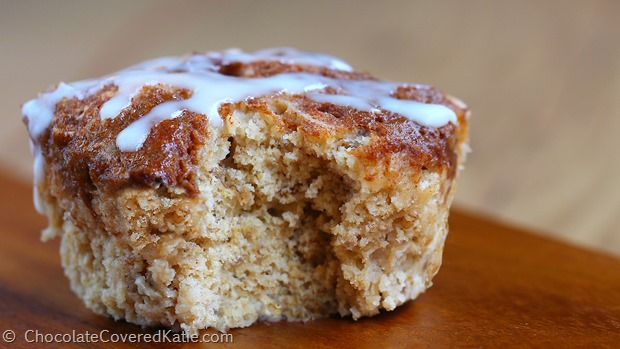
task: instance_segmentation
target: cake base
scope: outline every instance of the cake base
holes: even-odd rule
[[[52,224],[44,237],[61,236],[62,263],[73,289],[90,309],[98,313],[142,325],[161,325],[177,327],[190,331],[211,327],[224,331],[230,328],[248,326],[259,320],[309,320],[334,314],[356,318],[377,314],[382,309],[391,310],[418,295],[428,287],[440,266],[454,181],[446,167],[440,172],[411,168],[408,161],[394,157],[387,161],[362,162],[353,151],[370,143],[370,137],[353,133],[335,140],[332,133],[341,131],[329,125],[315,134],[286,125],[313,120],[289,101],[275,99],[270,102],[230,109],[222,131],[211,129],[210,137],[198,152],[197,195],[188,197],[182,187],[126,188],[109,195],[101,191],[94,191],[90,208],[77,200],[69,213],[57,204],[70,198],[58,193],[59,199],[49,199],[47,205]],[[42,193],[55,192],[49,188],[39,188]]]

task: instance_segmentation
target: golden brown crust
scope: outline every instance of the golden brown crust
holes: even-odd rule
[[[116,118],[102,120],[99,115],[99,108],[115,93],[116,87],[108,86],[97,93],[81,101],[76,98],[63,100],[57,105],[56,115],[48,131],[43,134],[40,139],[44,155],[51,167],[58,187],[70,196],[79,197],[89,206],[91,199],[91,192],[97,188],[104,192],[109,192],[130,186],[138,187],[181,186],[192,196],[197,190],[194,179],[194,168],[196,164],[196,151],[203,144],[207,134],[207,120],[201,116],[187,111],[178,118],[161,122],[154,130],[141,149],[135,152],[122,152],[116,147],[115,140],[118,133],[158,104],[168,100],[189,98],[189,91],[160,86],[145,88],[138,98],[134,99],[132,106],[126,109]]]
[[[161,85],[145,87],[133,100],[131,107],[124,109],[118,117],[102,120],[99,114],[100,107],[116,93],[116,86],[107,86],[91,96],[82,100],[76,98],[63,100],[57,104],[55,117],[49,129],[40,138],[44,155],[56,176],[56,184],[66,192],[80,198],[89,206],[91,192],[97,189],[107,193],[126,187],[182,187],[188,195],[196,195],[195,171],[198,149],[206,140],[211,132],[207,117],[186,111],[179,118],[163,121],[154,127],[141,149],[135,152],[121,152],[114,142],[118,133],[159,104],[174,99],[188,99],[191,95],[191,91]],[[317,102],[301,96],[278,96],[278,98],[295,104],[299,110],[311,116],[311,120],[288,117],[286,113],[280,116],[285,127],[321,138],[337,137],[345,133],[369,136],[372,142],[350,150],[360,160],[370,162],[389,161],[394,156],[407,159],[410,166],[420,170],[425,169],[440,170],[446,166],[451,179],[455,175],[457,166],[457,146],[466,130],[466,109],[452,102],[440,91],[431,87],[413,85],[400,87],[394,93],[395,98],[446,105],[457,113],[459,125],[449,124],[439,128],[424,127],[391,112],[372,113],[326,103]],[[369,74],[336,70],[323,67],[284,64],[279,62],[253,62],[248,64],[235,63],[223,65],[220,70],[222,74],[254,78],[292,72],[306,72],[338,79],[373,79]],[[267,96],[243,102],[247,106],[267,110],[272,97]],[[223,109],[231,108],[224,104]]]

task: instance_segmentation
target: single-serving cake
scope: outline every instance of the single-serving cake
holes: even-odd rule
[[[42,239],[61,237],[62,265],[74,291],[92,311],[142,325],[163,325],[193,331],[210,327],[224,331],[229,328],[248,326],[258,320],[307,320],[334,314],[356,318],[378,314],[381,309],[392,310],[426,290],[440,267],[455,179],[467,151],[467,106],[430,86],[380,81],[331,56],[281,48],[248,53],[232,50],[150,60],[102,78],[58,85],[23,105],[22,111],[31,137],[35,159],[35,205],[50,220]]]

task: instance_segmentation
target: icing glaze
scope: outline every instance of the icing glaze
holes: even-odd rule
[[[217,109],[224,103],[240,101],[249,98],[278,93],[296,94],[319,91],[329,86],[338,90],[338,95],[312,93],[309,97],[319,102],[330,103],[367,111],[377,112],[382,109],[401,115],[424,126],[439,127],[449,122],[456,123],[456,114],[446,106],[421,103],[392,97],[392,93],[403,84],[370,80],[339,80],[309,73],[286,73],[264,78],[245,78],[229,76],[218,73],[216,62],[244,62],[274,60],[289,64],[307,64],[323,66],[335,69],[352,70],[347,64],[331,56],[314,53],[307,53],[288,48],[260,50],[254,53],[246,53],[237,49],[205,54],[195,54],[184,57],[165,57],[143,62],[98,80],[86,80],[73,83],[61,83],[53,92],[41,94],[38,99],[31,100],[24,105],[22,111],[27,119],[31,136],[34,140],[48,127],[53,117],[56,103],[63,98],[83,98],[110,84],[117,85],[118,92],[101,107],[100,114],[102,119],[117,117],[124,108],[131,106],[131,100],[144,86],[162,84],[192,90],[192,96],[186,100],[169,101],[161,104],[120,132],[117,138],[117,146],[122,151],[137,151],[149,135],[151,128],[163,120],[179,116],[184,109],[206,115],[213,126],[222,127],[222,121]]]
[[[248,63],[258,61],[278,61],[285,64],[294,64],[322,66],[337,70],[350,71],[354,69],[347,63],[335,57],[320,53],[300,51],[292,48],[284,47],[279,48],[270,48],[248,53],[238,49],[231,49],[227,50],[222,53],[213,53],[212,57],[221,59],[224,63],[237,62]]]

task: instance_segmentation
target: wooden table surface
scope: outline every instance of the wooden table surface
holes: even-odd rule
[[[444,255],[444,264],[430,289],[416,300],[393,311],[355,322],[350,319],[331,318],[305,323],[260,323],[248,328],[231,330],[233,344],[176,344],[171,347],[225,347],[266,348],[270,347],[365,348],[431,347],[436,348],[472,347],[481,348],[542,347],[616,348],[620,340],[620,260],[544,238],[457,210],[452,213],[450,220],[451,228]],[[103,338],[110,339],[114,336],[145,333],[156,334],[163,329],[148,329],[94,315],[72,294],[60,266],[57,241],[44,244],[39,241],[39,232],[47,222],[32,209],[30,187],[14,181],[0,173],[0,189],[4,199],[0,201],[0,331],[6,337],[0,338],[0,348],[29,348],[33,344],[26,342],[40,336],[92,334],[104,331]],[[95,343],[94,347],[151,347],[152,343]],[[45,347],[56,348],[80,347],[74,343],[48,343]],[[6,343],[12,334],[16,335],[13,344]],[[158,344],[154,346],[167,347],[171,344]]]

